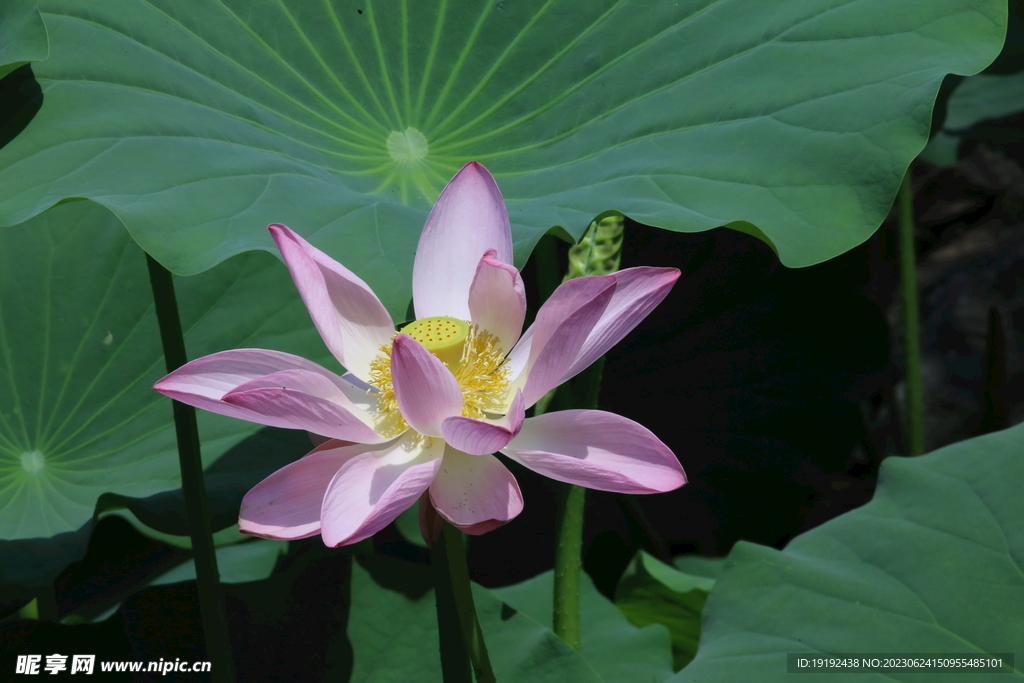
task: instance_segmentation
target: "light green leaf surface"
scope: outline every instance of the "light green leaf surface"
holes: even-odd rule
[[[44,0],[41,4],[50,38],[50,58],[34,66],[46,100],[26,131],[0,152],[0,223],[17,224],[67,196],[90,197],[114,210],[140,244],[176,273],[196,273],[240,251],[271,247],[265,224],[285,222],[367,279],[397,318],[406,311],[411,260],[425,214],[448,178],[468,160],[480,160],[493,171],[510,206],[519,263],[547,228],[559,223],[578,236],[602,210],[617,209],[642,222],[680,231],[699,231],[726,224],[769,240],[788,266],[810,265],[836,255],[866,240],[885,216],[905,168],[925,143],[934,96],[945,73],[975,73],[998,54],[1005,28],[1006,0],[902,0],[898,11],[882,0],[696,0],[504,1],[440,0],[423,4],[396,0],[300,2],[296,0]]]
[[[680,682],[791,681],[785,653],[1017,653],[1016,672],[995,677],[1019,682],[1024,676],[1020,658],[1024,648],[1024,497],[1020,494],[1024,476],[1024,424],[1011,429],[955,444],[914,459],[890,457],[882,465],[878,490],[871,502],[795,538],[783,552],[743,542],[735,547],[705,606],[701,645],[695,660],[671,680]],[[801,681],[857,681],[863,683],[928,680],[939,683],[992,678],[987,675],[935,671],[925,674],[893,670],[883,673],[799,675]]]
[[[46,29],[38,9],[36,0],[5,0],[0,10],[0,78],[24,63],[45,59],[48,53]]]
[[[697,574],[688,574],[662,562],[642,550],[630,563],[616,589],[615,604],[631,623],[641,627],[653,624],[662,624],[671,635],[674,670],[679,670],[692,660],[697,650],[701,627],[701,615],[707,596],[715,582],[714,578]],[[692,558],[688,563],[699,564],[701,569],[714,571],[718,558]]]
[[[41,585],[82,552],[99,497],[106,493],[136,499],[181,487],[170,402],[150,388],[165,372],[143,252],[132,241],[112,213],[93,203],[81,201],[63,204],[22,226],[0,230],[0,453],[0,559],[0,584]],[[326,362],[327,352],[313,327],[284,266],[267,253],[242,255],[200,276],[177,280],[177,292],[188,351],[193,357],[245,346],[276,348]],[[204,461],[209,464],[261,426],[199,411]]]
[[[354,666],[350,683],[441,683],[436,611],[433,590],[401,591],[384,585],[422,583],[423,574],[429,574],[431,568],[384,558],[372,558],[376,575],[385,574],[389,579],[379,584],[360,563],[353,563],[352,584],[348,634],[354,653]],[[511,609],[493,592],[473,584],[473,596],[496,679],[502,683],[602,683],[601,679],[580,655],[571,649],[548,629],[525,614]]]
[[[580,615],[582,631],[581,655],[605,683],[661,682],[672,675],[670,638],[662,625],[645,625],[639,629],[628,621],[615,605],[598,592],[589,577],[585,573],[581,577]],[[494,594],[518,611],[548,628],[552,627],[553,571],[548,571],[522,583],[493,590]]]
[[[683,573],[695,577],[702,577],[714,580],[720,576],[725,563],[725,558],[717,557],[709,557],[697,555],[688,554],[673,557],[673,567]]]

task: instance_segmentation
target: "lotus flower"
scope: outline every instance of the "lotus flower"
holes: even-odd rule
[[[553,388],[582,371],[636,326],[665,296],[680,274],[676,269],[642,267],[565,281],[541,308],[532,326],[521,335],[526,303],[522,278],[512,264],[512,241],[507,211],[493,177],[476,161],[463,167],[445,188],[426,221],[416,253],[412,285],[417,319],[397,333],[389,314],[367,284],[284,225],[268,226],[316,327],[333,356],[349,371],[343,377],[298,356],[270,350],[244,349],[221,352],[192,361],[159,381],[154,389],[174,399],[202,409],[271,426],[303,429],[327,439],[310,453],[267,477],[243,498],[239,524],[243,532],[272,539],[295,539],[320,534],[329,547],[354,543],[373,535],[419,499],[425,536],[435,536],[442,519],[471,534],[484,533],[511,520],[522,510],[523,500],[515,478],[493,454],[498,452],[547,477],[595,489],[631,493],[665,492],[685,484],[685,475],[675,455],[647,429],[624,417],[597,410],[570,410],[525,418],[525,410]]]

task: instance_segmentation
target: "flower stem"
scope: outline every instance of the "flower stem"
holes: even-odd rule
[[[432,559],[435,569],[436,595],[443,680],[447,683],[471,683],[469,664],[471,663],[477,683],[495,683],[496,679],[492,670],[482,632],[476,614],[461,531],[445,521],[442,533],[433,551]]]
[[[211,515],[206,494],[195,409],[173,400],[173,411],[178,448],[183,492],[196,572],[200,610],[207,651],[210,659],[212,680],[216,683],[232,683],[235,678],[224,599],[219,580],[216,556],[211,534]],[[171,372],[188,362],[171,273],[147,253],[147,262],[167,371]]]
[[[553,631],[570,646],[578,652],[581,648],[580,585],[583,522],[586,489],[575,485],[566,484],[564,488],[555,557],[554,582]]]
[[[924,409],[919,329],[919,311],[916,268],[916,249],[911,168],[908,168],[898,192],[899,216],[901,286],[902,290],[906,379],[906,396],[909,455],[915,456],[924,453]]]
[[[581,650],[580,584],[582,565],[582,541],[586,492],[584,488],[567,484],[562,494],[554,572],[553,631],[576,651]],[[607,275],[619,269],[624,231],[624,217],[617,213],[611,213],[594,220],[578,243],[569,249],[569,267],[563,281],[579,277]],[[534,406],[534,415],[543,414],[550,406],[573,408],[596,409],[604,366],[604,358],[600,358],[569,383],[547,394]]]

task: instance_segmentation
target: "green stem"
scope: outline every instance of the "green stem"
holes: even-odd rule
[[[558,539],[555,554],[553,610],[553,631],[576,651],[581,649],[580,587],[582,565],[582,542],[585,500],[585,488],[566,484],[560,502]],[[593,220],[579,243],[570,248],[568,271],[563,281],[579,277],[611,274],[619,269],[624,231],[624,217],[616,212]],[[604,359],[600,358],[575,378],[544,396],[534,405],[534,415],[540,415],[552,407],[597,409],[604,364]],[[542,284],[553,279],[558,265],[542,252],[537,255],[538,279]]]
[[[556,634],[578,652],[581,648],[580,588],[582,565],[582,543],[586,489],[566,483],[559,515],[559,528],[555,556],[554,580],[553,629]],[[597,409],[598,400],[605,359],[602,357],[572,380],[573,393],[578,399],[578,408]]]
[[[581,560],[585,497],[586,489],[567,483],[564,488],[555,557],[554,580],[553,631],[571,647],[577,651],[581,649],[580,586],[582,566]]]
[[[178,448],[183,492],[196,572],[200,610],[208,655],[210,659],[212,679],[215,683],[232,683],[235,678],[224,600],[221,588],[211,530],[211,515],[205,489],[195,408],[173,400],[173,411]],[[167,371],[172,372],[186,363],[187,358],[171,273],[147,254],[147,262]]]
[[[482,632],[476,614],[461,531],[445,521],[442,533],[431,557],[435,568],[436,595],[443,680],[447,683],[471,683],[469,663],[475,673],[477,683],[495,683],[496,679],[492,670]]]
[[[903,307],[905,362],[906,372],[906,397],[909,455],[915,456],[924,453],[924,408],[919,327],[919,311],[916,268],[916,249],[911,172],[908,168],[898,193],[900,246],[900,264]]]

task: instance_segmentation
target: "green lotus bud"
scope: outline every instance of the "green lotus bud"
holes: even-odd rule
[[[577,277],[607,275],[619,270],[624,228],[624,217],[620,215],[611,215],[592,222],[578,244],[571,247],[568,256],[569,268],[563,281]]]

